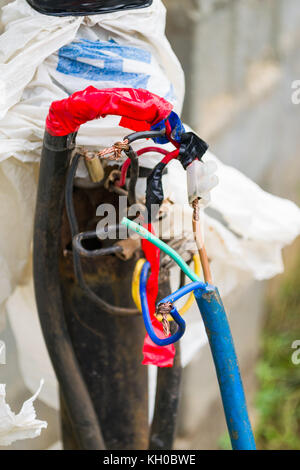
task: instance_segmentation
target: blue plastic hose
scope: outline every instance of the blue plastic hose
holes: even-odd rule
[[[229,325],[222,301],[217,288],[211,292],[205,292],[199,289],[195,290],[194,293],[206,330],[215,366],[226,419],[233,450],[256,450],[255,443],[248,415],[246,402],[237,359]]]

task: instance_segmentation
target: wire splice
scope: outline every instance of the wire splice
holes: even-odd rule
[[[139,285],[141,270],[146,259],[139,259],[136,264],[133,275],[132,282],[132,297],[134,301],[140,312],[142,312],[140,299],[139,292]],[[182,316],[188,311],[194,302],[195,298],[193,292],[191,291],[189,296],[186,302],[179,310],[179,314]],[[195,274],[199,276],[201,271],[201,266],[200,259],[198,254],[194,254],[193,258]],[[160,322],[162,319],[162,317],[158,311],[156,311],[156,317]],[[167,317],[168,322],[173,321],[173,317],[169,314]],[[183,294],[186,295],[187,293]]]
[[[147,298],[146,289],[148,274],[150,268],[150,264],[147,260],[143,266],[141,273],[140,282],[140,294],[141,302],[143,317],[146,329],[148,334],[150,338],[156,345],[161,346],[167,346],[176,342],[183,336],[186,327],[185,322],[181,316],[180,316],[175,307],[173,307],[170,313],[174,319],[178,326],[177,331],[173,335],[163,339],[158,337],[154,330],[151,320],[149,310]]]

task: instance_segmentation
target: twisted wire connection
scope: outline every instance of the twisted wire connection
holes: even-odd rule
[[[147,333],[152,341],[159,346],[166,346],[174,343],[180,339],[184,333],[186,325],[183,319],[177,311],[175,307],[171,308],[172,315],[174,319],[178,326],[177,330],[174,334],[163,339],[159,338],[156,333],[153,327],[150,315],[147,297],[146,287],[148,278],[148,274],[150,269],[150,264],[147,260],[143,266],[141,273],[140,280],[140,295],[142,311],[144,321]],[[166,299],[166,303],[167,301],[170,299]]]
[[[164,303],[160,303],[156,308],[156,315],[160,315],[162,316],[162,320],[163,330],[166,337],[170,336],[170,324],[168,318],[172,309],[173,309],[173,303],[169,301]]]
[[[125,139],[125,140],[114,143],[111,147],[108,147],[99,152],[98,151],[98,156],[102,158],[106,157],[107,159],[112,160],[119,160],[121,157],[122,151],[128,151],[129,149],[129,144],[128,139]]]
[[[201,262],[203,274],[205,280],[208,284],[212,284],[212,277],[209,264],[208,258],[202,237],[201,232],[200,220],[198,199],[197,198],[192,202],[193,212],[193,216],[192,221],[194,238],[197,247]]]
[[[195,199],[192,204],[193,210],[193,220],[198,221],[199,221],[199,208],[198,199]]]

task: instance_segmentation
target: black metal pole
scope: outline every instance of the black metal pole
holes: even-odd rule
[[[39,182],[35,217],[34,236],[34,277],[36,301],[42,329],[50,357],[58,379],[78,443],[82,449],[104,449],[104,443],[97,417],[75,355],[64,317],[64,308],[62,303],[61,288],[59,280],[59,261],[61,246],[61,227],[64,204],[64,195],[65,183],[71,152],[74,146],[73,141],[74,136],[54,137],[45,132],[40,168]]]

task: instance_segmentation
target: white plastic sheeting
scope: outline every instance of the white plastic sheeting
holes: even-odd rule
[[[85,17],[52,17],[40,14],[34,10],[23,0],[17,0],[3,8],[2,21],[5,29],[0,39],[0,161],[13,155],[23,161],[39,161],[45,119],[52,101],[65,98],[69,94],[82,89],[91,84],[99,88],[119,86],[138,88],[144,88],[165,97],[175,105],[175,109],[180,113],[184,94],[184,78],[182,69],[164,34],[165,22],[165,9],[160,0],[154,0],[149,8]],[[89,122],[82,127],[77,140],[78,145],[107,146],[127,134],[116,126],[120,118],[112,116],[98,121]],[[99,134],[103,138],[99,142]]]
[[[18,353],[19,364],[21,369],[25,384],[29,390],[36,390],[42,376],[44,378],[45,384],[41,389],[38,397],[50,407],[58,408],[58,394],[56,378],[47,352],[40,325],[34,299],[33,283],[32,278],[29,283],[16,289],[13,295],[9,299],[7,303],[7,311],[16,342]]]
[[[65,98],[71,93],[92,84],[101,88],[117,86],[143,86],[153,92],[164,96],[173,102],[176,110],[180,113],[184,94],[184,79],[181,67],[164,34],[165,20],[165,10],[160,0],[155,0],[149,8],[88,17],[51,17],[40,14],[31,8],[25,0],[17,0],[2,9],[2,20],[4,31],[0,38],[0,163],[0,222],[1,226],[0,243],[0,264],[2,275],[0,281],[0,307],[4,304],[15,288],[23,279],[23,270],[29,257],[30,242],[32,238],[32,223],[37,182],[34,178],[38,168],[34,163],[39,161],[46,117],[51,101]],[[113,116],[86,124],[80,129],[77,144],[104,147],[120,139],[130,131],[116,126],[120,118]],[[148,165],[153,164],[151,156],[145,160]],[[69,49],[61,49],[67,45]]]
[[[32,282],[12,293],[18,285],[25,282],[26,267],[30,256],[34,207],[37,182],[36,173],[41,149],[45,119],[51,101],[65,98],[68,94],[92,84],[100,88],[116,86],[140,86],[165,97],[173,103],[176,111],[180,113],[184,95],[183,72],[164,34],[165,10],[160,0],[154,0],[150,8],[88,17],[49,17],[38,13],[29,7],[25,0],[17,0],[3,9],[2,21],[5,29],[0,39],[0,264],[1,271],[0,288],[0,305],[7,305],[18,346],[21,367],[25,382],[30,389],[34,389],[40,376],[45,376],[47,381],[40,397],[53,407],[57,405],[55,381],[37,322],[32,286]],[[221,163],[213,154],[207,152],[204,159],[217,161],[219,184],[213,191],[210,209],[204,219],[204,234],[215,282],[224,296],[230,294],[240,282],[249,279],[267,279],[282,271],[281,249],[300,233],[300,210],[291,202],[268,194],[238,171]],[[169,164],[169,172],[164,179],[165,194],[174,201],[166,220],[174,233],[179,229],[172,216],[184,206],[185,236],[188,241],[192,239],[190,219],[191,211],[187,201],[186,174],[178,161]],[[127,131],[116,126],[120,118],[108,117],[82,125],[77,140],[77,144],[99,148],[107,146],[126,135]],[[189,361],[197,349],[206,342],[204,329],[196,310],[187,314],[188,323],[187,332],[182,340],[183,365]],[[141,156],[141,165],[150,167],[157,162],[157,155]],[[139,181],[139,193],[142,194],[143,181]],[[31,332],[23,334],[25,323]]]
[[[0,280],[0,329],[4,319],[3,312],[6,300],[8,299],[16,285],[25,281],[27,277],[30,249],[32,238],[33,215],[34,211],[37,182],[37,165],[32,163],[24,163],[14,158],[10,158],[0,163],[0,269],[1,273]]]
[[[40,435],[42,429],[47,427],[47,422],[36,419],[36,413],[33,404],[39,393],[43,385],[43,381],[41,381],[39,388],[31,398],[25,401],[19,413],[15,414],[6,402],[5,384],[0,384],[0,446],[7,446],[17,440],[21,440],[25,439],[34,438]]]

